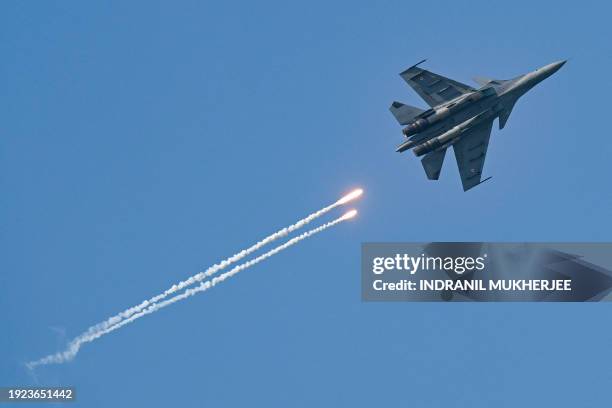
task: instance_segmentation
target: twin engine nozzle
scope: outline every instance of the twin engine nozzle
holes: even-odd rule
[[[428,120],[427,119],[423,119],[421,118],[411,123],[402,130],[402,133],[407,137],[409,137],[422,131],[430,124]]]

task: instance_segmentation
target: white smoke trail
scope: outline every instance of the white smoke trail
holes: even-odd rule
[[[49,355],[38,360],[26,363],[26,366],[31,369],[41,365],[64,363],[73,359],[80,349],[83,344],[91,342],[102,336],[118,329],[146,315],[153,313],[174,303],[204,291],[248,268],[288,248],[309,237],[348,219],[353,218],[356,214],[356,210],[351,210],[341,217],[304,233],[291,239],[286,242],[253,259],[236,266],[231,270],[209,280],[201,282],[199,286],[185,290],[184,292],[169,299],[156,303],[152,304],[118,323],[104,329],[91,333],[85,333],[77,337],[69,344],[67,350]]]
[[[343,197],[334,203],[315,212],[291,225],[280,230],[270,235],[248,248],[241,251],[210,267],[204,271],[194,275],[185,280],[175,284],[163,292],[137,305],[127,309],[89,328],[82,336],[88,336],[92,334],[106,329],[137,313],[153,304],[162,300],[176,292],[203,280],[209,277],[230,265],[240,260],[270,243],[291,233],[327,213],[335,208],[345,204],[357,198],[363,193],[363,189],[356,189]]]

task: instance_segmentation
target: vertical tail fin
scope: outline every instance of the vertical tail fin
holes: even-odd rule
[[[474,82],[475,82],[482,87],[490,83],[496,81],[494,80],[489,78],[477,76],[473,78]]]
[[[516,100],[514,100],[507,106],[503,108],[503,109],[499,114],[499,122],[498,120],[499,125],[499,129],[503,129],[510,115],[515,104]]]
[[[433,180],[438,180],[441,170],[445,156],[447,148],[443,148],[445,149],[435,151],[428,154],[422,159],[422,164],[428,179]]]

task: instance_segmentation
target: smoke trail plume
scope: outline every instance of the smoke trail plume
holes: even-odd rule
[[[65,351],[49,355],[38,360],[27,363],[26,366],[31,369],[41,365],[64,363],[73,359],[80,349],[83,344],[91,342],[102,336],[118,329],[146,315],[153,313],[174,303],[192,296],[196,294],[207,290],[242,271],[265,260],[311,236],[342,222],[354,217],[357,213],[356,210],[352,210],[335,220],[303,233],[253,259],[238,265],[229,271],[213,278],[202,282],[197,287],[186,289],[183,293],[157,303],[154,303],[125,319],[109,327],[91,333],[87,332],[77,337],[70,343]]]
[[[175,284],[163,292],[137,305],[127,309],[89,328],[82,336],[88,336],[99,331],[104,330],[139,312],[144,309],[187,287],[204,280],[230,265],[240,260],[270,243],[278,239],[286,236],[294,231],[299,229],[337,207],[344,205],[364,194],[362,189],[355,189],[341,198],[336,202],[313,213],[289,226],[282,229],[266,237],[252,246],[237,253],[227,258],[203,271]]]

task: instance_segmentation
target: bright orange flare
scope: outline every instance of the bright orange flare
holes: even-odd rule
[[[347,203],[359,197],[363,194],[363,189],[359,188],[358,188],[349,193],[336,202],[338,203],[336,204],[342,205]]]
[[[346,213],[341,217],[343,220],[347,220],[353,218],[357,215],[357,210],[353,209]]]

